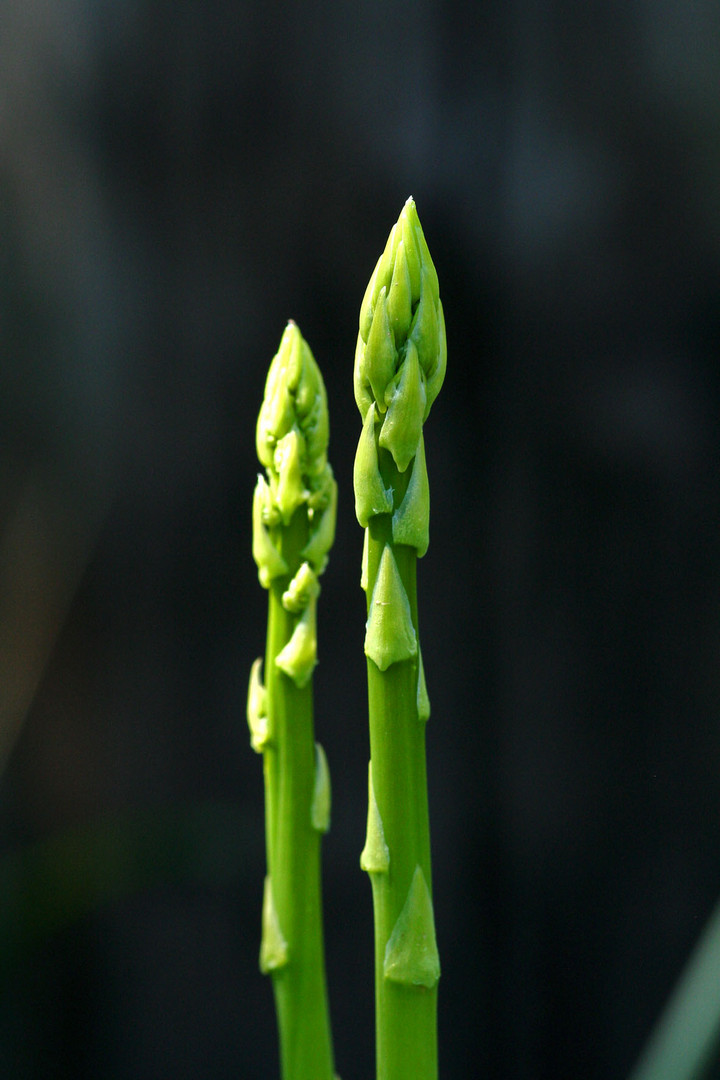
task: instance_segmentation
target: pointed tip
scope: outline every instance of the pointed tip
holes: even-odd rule
[[[263,974],[267,974],[287,965],[289,951],[287,942],[281,928],[273,897],[271,879],[269,874],[265,879],[262,914],[262,934],[260,954],[260,969]]]
[[[297,338],[301,337],[299,328],[294,319],[289,318],[282,335],[279,352],[290,338]]]
[[[331,786],[330,773],[326,755],[321,744],[315,742],[315,774],[311,808],[311,823],[314,830],[321,833],[327,833],[330,827],[331,807]]]
[[[427,722],[431,714],[431,707],[427,689],[422,658],[422,652],[418,644],[418,675],[417,694],[416,699],[417,703],[418,719],[423,722]]]
[[[365,845],[361,854],[360,861],[361,869],[372,874],[387,873],[390,863],[390,853],[385,837],[383,824],[375,794],[372,773],[372,762],[370,762],[368,772],[368,815]]]

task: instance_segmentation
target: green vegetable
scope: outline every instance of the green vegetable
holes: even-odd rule
[[[366,591],[368,615],[365,642],[367,660],[370,734],[369,803],[367,837],[360,864],[371,878],[374,904],[377,1080],[434,1080],[437,1076],[437,987],[440,971],[433,916],[424,726],[430,711],[419,645],[415,564],[428,548],[429,496],[422,428],[444,379],[446,360],[445,328],[437,278],[412,198],[408,200],[392,232],[367,288],[361,309],[354,373],[355,396],[363,421],[354,470],[356,516],[365,530],[361,584]]]
[[[319,582],[335,532],[336,486],[327,457],[329,427],[325,389],[320,372],[295,323],[289,323],[270,367],[257,426],[257,453],[266,475],[259,475],[253,502],[253,552],[262,586],[270,591],[264,686],[261,679],[262,659],[255,662],[251,672],[247,711],[252,745],[264,758],[267,869],[262,914],[261,970],[272,976],[280,1038],[282,1080],[333,1080],[333,1057],[324,967],[320,871],[320,840],[330,821],[330,778],[325,753],[314,741],[312,675],[316,662],[316,610]]]

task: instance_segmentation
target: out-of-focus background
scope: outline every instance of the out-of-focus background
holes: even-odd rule
[[[720,882],[720,7],[712,0],[559,0],[267,3],[220,0],[4,0],[0,5],[0,759],[0,1075],[19,1080],[261,1080],[278,1075],[271,987],[257,972],[264,853],[261,762],[250,749],[244,711],[249,665],[263,651],[266,599],[250,556],[249,510],[256,471],[254,427],[267,368],[289,316],[298,322],[324,372],[332,417],[331,458],[340,486],[338,538],[322,586],[316,728],[330,760],[334,789],[333,828],[324,846],[328,962],[338,1070],[344,1080],[366,1080],[374,1071],[370,888],[357,863],[365,830],[367,749],[359,529],[353,515],[352,461],[360,424],[351,389],[358,310],[369,275],[408,194],[414,195],[440,280],[448,327],[448,375],[425,431],[432,497],[431,548],[419,568],[426,669],[433,711],[427,732],[437,927],[443,970],[440,998],[441,1074],[448,1080],[618,1080],[626,1075],[718,896]]]

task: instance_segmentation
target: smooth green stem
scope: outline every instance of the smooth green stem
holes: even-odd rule
[[[438,1074],[437,1053],[437,982],[431,987],[388,979],[385,968],[388,944],[407,901],[418,865],[428,887],[431,891],[430,845],[425,746],[425,723],[417,718],[418,657],[391,665],[382,672],[371,658],[367,662],[372,786],[389,854],[389,867],[386,873],[370,873],[373,892],[375,938],[376,1054],[377,1080],[436,1080]],[[383,549],[390,540],[390,515],[381,515],[371,520],[368,547],[368,601],[369,605]],[[416,572],[417,554],[411,547],[391,546],[410,605],[414,627],[417,634]]]
[[[714,910],[638,1062],[629,1080],[699,1080],[717,1059],[716,1053],[720,1035],[720,903]]]
[[[312,823],[312,807],[316,774],[312,681],[301,688],[277,666],[276,659],[292,635],[297,618],[283,607],[282,596],[300,562],[300,552],[307,539],[307,515],[301,507],[287,529],[278,529],[277,543],[292,573],[273,582],[269,591],[268,635],[265,672],[269,714],[272,718],[272,740],[264,752],[265,764],[267,861],[277,923],[287,947],[287,962],[271,970],[280,1038],[281,1074],[284,1080],[332,1080],[334,1074],[332,1044],[325,974],[322,917],[320,852],[321,833]]]

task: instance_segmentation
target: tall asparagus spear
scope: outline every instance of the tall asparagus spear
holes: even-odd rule
[[[320,837],[329,828],[330,784],[326,755],[313,736],[312,672],[316,663],[316,605],[321,575],[335,534],[336,484],[326,457],[329,431],[326,396],[321,374],[295,323],[289,323],[270,367],[257,426],[257,454],[266,472],[258,476],[253,503],[253,552],[262,585],[270,591],[264,685],[261,681],[261,659],[253,664],[248,697],[248,718],[253,748],[264,755],[267,866],[262,919],[261,970],[272,975],[280,1039],[282,1080],[333,1080],[333,1058],[324,968],[320,872]]]
[[[362,585],[366,591],[368,616],[365,643],[367,661],[370,734],[369,802],[367,836],[360,863],[372,882],[375,932],[376,1047],[377,1080],[434,1080],[437,1076],[437,986],[440,973],[433,914],[425,753],[425,723],[430,713],[419,643],[416,589],[416,561],[428,548],[429,496],[422,428],[444,378],[446,359],[445,329],[437,276],[412,199],[408,200],[392,231],[367,288],[361,309],[354,373],[355,396],[363,421],[354,470],[356,516],[365,530]]]

